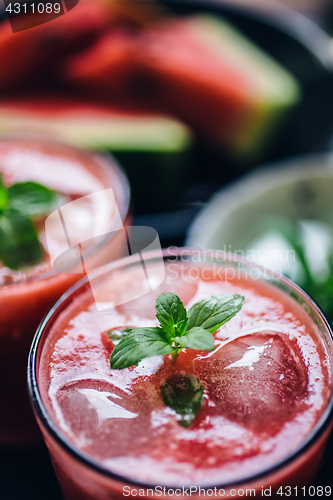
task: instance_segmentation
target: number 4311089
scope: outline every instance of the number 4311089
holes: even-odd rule
[[[290,497],[297,497],[298,495],[301,497],[330,497],[332,492],[331,486],[312,486],[308,487],[304,486],[300,488],[296,487],[282,486],[277,490],[276,494],[281,496]]]
[[[60,3],[44,3],[41,2],[37,3],[23,3],[25,4],[17,3],[11,3],[6,7],[6,11],[12,14],[41,13],[39,14],[45,13],[49,14],[53,13],[58,14],[60,13],[61,7]]]

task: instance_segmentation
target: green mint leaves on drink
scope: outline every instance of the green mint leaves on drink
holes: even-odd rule
[[[58,206],[60,202],[60,196],[55,192],[40,184],[33,182],[26,182],[18,183],[5,187],[0,176],[0,259],[4,265],[12,269],[19,269],[26,266],[39,263],[42,259],[42,248],[38,237],[38,233],[33,221],[33,217],[45,215],[50,212]]]
[[[156,299],[156,316],[160,323],[159,327],[142,327],[129,330],[123,330],[120,341],[117,341],[111,355],[110,364],[112,369],[121,369],[136,365],[144,358],[158,355],[171,354],[174,359],[185,348],[209,351],[214,350],[214,339],[212,334],[240,311],[244,303],[244,297],[237,294],[223,294],[205,299],[194,305],[187,312],[179,297],[173,293],[163,293]],[[108,334],[112,341],[113,331]]]
[[[196,377],[189,375],[176,374],[162,385],[160,389],[162,398],[166,406],[170,407],[174,412],[176,420],[182,427],[187,428],[190,426],[196,415],[202,403],[204,393],[204,389],[200,382]]]

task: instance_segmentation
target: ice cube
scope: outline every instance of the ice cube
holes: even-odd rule
[[[284,423],[294,418],[296,414],[305,408],[305,401],[307,394],[307,384],[308,380],[307,371],[296,340],[290,340],[287,335],[271,331],[266,331],[260,333],[244,336],[225,344],[222,348],[218,349],[212,356],[208,356],[197,363],[199,379],[204,383],[210,399],[216,405],[210,410],[214,413],[220,413],[229,419],[245,426],[257,432],[273,435],[283,427]]]

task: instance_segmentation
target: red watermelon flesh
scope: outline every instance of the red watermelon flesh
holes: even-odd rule
[[[222,137],[227,141],[236,134],[240,123],[247,118],[251,110],[251,96],[254,91],[252,81],[245,72],[241,71],[228,61],[220,61],[204,43],[197,37],[187,22],[175,21],[160,26],[156,31],[147,32],[140,41],[140,47],[137,51],[137,58],[146,75],[148,90],[152,88],[154,97],[163,110],[173,113],[188,123],[203,135],[218,140]]]
[[[90,99],[100,100],[115,105],[121,105],[126,108],[141,108],[140,101],[141,96],[139,92],[136,83],[141,72],[136,60],[136,46],[139,36],[137,30],[119,28],[111,31],[106,34],[92,47],[80,55],[70,58],[64,66],[62,74],[63,79],[66,83],[70,83],[73,87],[83,90]]]
[[[155,32],[149,31],[140,32],[120,29],[106,35],[93,47],[81,55],[71,58],[65,69],[66,80],[75,84],[112,102],[141,109],[158,110],[184,118],[191,125],[197,125],[201,131],[210,132],[211,126],[206,127],[206,123],[214,120],[214,116],[223,113],[227,133],[234,127],[246,111],[248,103],[245,96],[249,91],[250,82],[246,76],[229,65],[225,65],[218,69],[218,73],[223,74],[222,83],[216,79],[216,61],[212,60],[209,50],[188,31],[186,23],[175,22],[162,25],[162,29]],[[199,95],[203,105],[197,102]]]

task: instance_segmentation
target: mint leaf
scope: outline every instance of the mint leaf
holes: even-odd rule
[[[186,348],[190,348],[198,350],[205,350],[210,351],[214,349],[214,339],[211,333],[207,330],[201,327],[195,327],[190,330],[184,335],[180,337],[175,337],[175,341],[181,345]]]
[[[30,182],[18,183],[11,185],[8,189],[8,204],[11,208],[30,216],[42,215],[50,212],[60,204],[61,199],[60,195],[46,187],[38,183],[28,181]]]
[[[12,210],[7,207],[0,216],[0,258],[4,265],[12,269],[17,269],[24,266],[38,263],[42,258],[42,252],[36,229],[30,219],[30,218],[20,212]]]
[[[203,387],[198,379],[191,375],[177,375],[167,380],[161,387],[161,395],[164,403],[174,411],[176,419],[181,426],[188,428],[194,419],[201,405],[203,399],[204,391]]]
[[[44,186],[35,182],[29,182],[17,183],[7,188],[3,184],[1,176],[0,179],[0,260],[8,267],[12,269],[18,269],[25,266],[36,264],[42,260],[42,249],[38,237],[37,231],[31,219],[33,216],[42,215],[50,212],[59,205],[61,198],[58,194]]]
[[[213,333],[214,332],[238,313],[241,309],[244,303],[244,297],[237,294],[222,294],[217,296],[212,296],[201,301],[193,305],[188,312],[188,318],[187,331],[188,331],[195,327],[201,327]]]
[[[0,179],[0,213],[3,212],[4,208],[7,206],[8,200],[8,193],[5,187],[2,185],[1,178]]]
[[[122,369],[133,365],[137,365],[143,358],[158,355],[170,354],[175,351],[175,348],[170,345],[168,337],[161,327],[149,327],[147,328],[140,328],[134,329],[125,335],[115,347],[111,355],[110,362],[112,369]]]
[[[179,297],[173,293],[163,293],[156,299],[156,316],[159,321],[161,326],[170,339],[176,335],[181,335],[186,332],[187,319],[187,315],[185,307]]]

